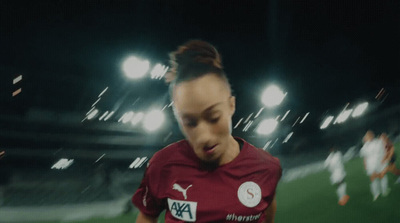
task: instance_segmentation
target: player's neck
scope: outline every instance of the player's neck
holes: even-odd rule
[[[224,165],[232,161],[239,155],[240,151],[240,146],[238,142],[231,136],[227,144],[227,148],[226,148],[224,153],[219,161],[219,166]]]

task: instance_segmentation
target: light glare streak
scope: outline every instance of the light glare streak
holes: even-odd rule
[[[87,117],[88,121],[89,120],[93,119],[98,113],[100,111],[98,109],[94,109]]]
[[[158,64],[156,64],[152,70],[151,73],[151,78],[154,79],[162,79],[165,74],[169,68],[169,67],[164,65]]]
[[[108,89],[108,87],[107,87],[99,94],[98,98],[100,98]]]
[[[294,127],[300,118],[301,117],[298,117],[292,126],[293,127]]]
[[[131,169],[135,167],[133,166],[137,166],[136,165],[140,160],[140,158],[138,157],[130,164],[129,168]]]
[[[362,115],[364,113],[368,106],[368,102],[364,102],[364,103],[359,104],[354,110],[352,114],[352,117],[358,117]]]
[[[290,138],[292,137],[293,133],[294,132],[290,132],[286,137],[282,143],[287,143]]]
[[[138,163],[136,164],[134,168],[139,168],[144,164],[147,159],[147,157],[142,157]]]
[[[306,113],[302,120],[301,119],[300,124],[304,122],[305,118],[306,119],[310,112],[309,112],[307,113]]]
[[[264,109],[264,107],[262,107],[258,112],[254,118],[254,119],[258,117]]]
[[[324,129],[328,127],[334,118],[334,116],[330,116],[326,118],[320,128],[320,129]]]
[[[279,139],[278,137],[271,146],[272,149],[273,147]]]
[[[69,167],[74,161],[74,159],[69,160],[65,158],[63,158],[61,159],[52,166],[51,169],[65,169]]]
[[[95,107],[91,107],[91,109],[85,114],[87,115],[95,109]]]
[[[236,129],[243,119],[244,118],[241,118],[234,127],[234,129]]]
[[[100,121],[104,118],[105,118],[106,115],[108,115],[109,111],[107,111],[103,113],[104,114],[99,117],[99,121]]]
[[[281,121],[282,121],[286,118],[290,111],[289,109],[282,118]]]
[[[340,113],[338,117],[336,119],[334,123],[335,125],[335,123],[339,123],[339,124],[344,122],[348,119],[350,115],[353,111],[353,109],[349,109],[347,110],[346,110]]]
[[[97,159],[94,163],[96,163],[106,155],[105,153]]]
[[[138,124],[143,118],[144,117],[144,113],[143,112],[139,112],[135,114],[131,120],[131,124],[134,126]]]
[[[127,122],[131,121],[132,117],[133,119],[134,114],[135,113],[131,111],[126,113],[125,113],[122,120],[122,123],[126,124]]]
[[[253,121],[250,121],[250,123],[249,121],[243,130],[245,132],[247,132],[249,128],[253,123]]]
[[[18,89],[12,93],[12,97],[13,97],[19,94],[20,92],[21,94],[22,88],[20,88]]]
[[[102,98],[98,98],[92,105],[93,108],[101,99]]]
[[[105,121],[106,121],[111,118],[111,117],[114,113],[114,111],[113,111],[111,112],[110,112],[104,120]]]
[[[244,123],[245,125],[247,123],[253,114],[252,112],[247,118]]]
[[[22,75],[21,75],[17,76],[17,77],[13,79],[13,83],[14,85],[20,81],[22,80]]]
[[[272,141],[270,140],[271,141],[266,141],[268,142],[264,145],[263,150],[266,150]]]

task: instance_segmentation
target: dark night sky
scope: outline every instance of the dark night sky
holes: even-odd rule
[[[259,95],[267,83],[277,83],[288,92],[284,107],[304,112],[310,111],[318,116],[327,110],[340,108],[346,103],[373,97],[383,86],[390,94],[387,103],[397,103],[400,86],[400,41],[400,3],[395,1],[190,1],[58,1],[1,1],[1,71],[5,81],[0,85],[3,90],[0,98],[11,112],[17,109],[27,109],[32,106],[67,111],[85,112],[95,96],[106,86],[118,89],[125,81],[119,65],[128,54],[135,54],[164,64],[168,63],[168,53],[187,40],[197,38],[209,41],[221,52],[226,71],[230,78],[238,100],[238,113],[245,115],[258,110],[261,106]],[[24,92],[19,99],[8,99],[12,88],[9,84],[16,73],[24,73]],[[124,94],[122,86],[114,95]],[[160,86],[160,95],[165,93],[165,86]]]
[[[339,97],[334,97],[330,100],[348,100],[340,95],[345,92],[350,99],[359,96],[361,91],[374,92],[385,86],[391,87],[399,81],[388,81],[390,76],[398,76],[399,68],[399,4],[394,1],[377,2],[371,1],[326,3],[319,1],[290,1],[259,3],[262,1],[231,1],[218,1],[188,2],[178,1],[145,3],[145,1],[81,1],[74,3],[67,1],[42,1],[34,2],[2,1],[1,13],[3,65],[41,73],[50,73],[57,76],[68,75],[77,80],[83,78],[102,78],[112,80],[118,78],[118,62],[130,52],[141,53],[145,56],[167,63],[167,54],[178,45],[191,38],[200,38],[212,42],[221,51],[227,72],[233,82],[238,81],[244,86],[253,85],[257,88],[257,82],[272,80],[278,80],[295,92],[302,96],[301,100],[308,104],[315,103],[315,93],[321,98],[331,97],[336,90]],[[321,107],[327,107],[332,102],[320,102]]]

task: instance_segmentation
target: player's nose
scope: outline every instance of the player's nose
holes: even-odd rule
[[[196,144],[200,146],[210,146],[209,143],[211,142],[212,136],[212,132],[210,128],[211,127],[204,123],[199,123],[199,125],[197,129],[196,130]]]

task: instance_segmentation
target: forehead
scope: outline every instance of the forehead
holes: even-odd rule
[[[175,86],[173,90],[173,94],[174,106],[178,113],[183,114],[199,114],[217,103],[216,109],[220,103],[226,101],[230,95],[230,91],[228,85],[222,80],[218,77],[214,75],[210,74],[211,75],[206,75],[193,80],[187,81],[182,82]]]

